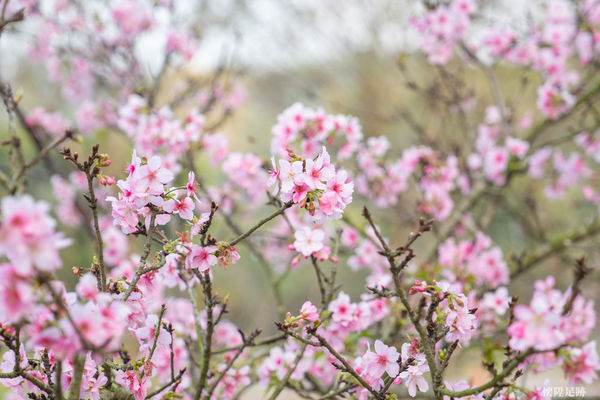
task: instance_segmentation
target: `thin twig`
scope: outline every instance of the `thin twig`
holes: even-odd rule
[[[244,233],[239,236],[228,243],[230,246],[234,246],[248,237],[254,232],[262,226],[276,217],[282,214],[289,208],[293,205],[292,201],[285,203],[276,211],[267,217],[263,219],[253,226],[248,230]]]
[[[139,280],[146,272],[146,263],[148,258],[150,254],[152,241],[152,231],[155,229],[156,213],[152,211],[150,218],[150,227],[146,233],[147,235],[146,242],[144,247],[144,251],[140,259],[135,275],[130,284],[123,297],[123,301],[126,301],[134,290]]]

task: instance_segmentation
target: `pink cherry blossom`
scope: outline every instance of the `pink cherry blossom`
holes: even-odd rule
[[[514,309],[515,321],[509,326],[508,331],[510,338],[509,344],[516,350],[524,350],[530,347],[541,350],[547,350],[556,347],[562,343],[564,336],[558,328],[561,321],[560,313],[553,309],[549,299],[542,295],[538,295],[533,298],[530,306],[519,305]]]
[[[279,171],[278,176],[280,180],[281,184],[281,188],[282,192],[290,192],[297,183],[302,181],[303,166],[301,161],[297,161],[289,162],[285,160],[281,159],[279,162]]]
[[[33,288],[27,278],[20,274],[20,271],[11,264],[0,264],[0,305],[0,317],[5,321],[14,323],[19,321],[21,318],[25,318],[34,311],[36,297]]]
[[[117,370],[115,373],[115,382],[123,386],[129,390],[134,396],[135,400],[143,400],[146,396],[147,392],[147,388],[148,382],[145,376],[142,380],[139,376],[137,371],[130,371],[132,370],[125,371]]]
[[[375,352],[368,351],[363,357],[365,372],[368,375],[380,377],[385,371],[392,379],[399,375],[399,367],[398,360],[400,355],[396,348],[391,346],[387,346],[379,340],[376,340],[374,344]]]
[[[484,294],[483,300],[483,304],[487,307],[491,309],[495,312],[500,315],[504,315],[508,309],[510,300],[506,287],[498,287],[495,292],[491,293],[489,292]]]
[[[529,148],[529,143],[521,139],[510,137],[506,138],[506,146],[510,152],[519,158],[523,158],[526,154]]]
[[[160,328],[158,325],[159,319],[157,314],[151,314],[146,317],[144,324],[138,328],[133,330],[133,332],[140,343],[139,351],[148,351],[153,346],[155,338],[156,338],[157,345],[166,346],[171,345],[171,337],[167,331],[161,324]]]
[[[450,342],[457,340],[462,344],[468,344],[475,332],[476,324],[476,317],[470,311],[467,298],[463,293],[455,297],[452,297],[447,300],[448,305],[445,326],[451,329],[449,331],[446,335],[446,339]]]
[[[350,301],[350,297],[344,292],[340,292],[337,298],[330,303],[327,309],[332,312],[332,317],[334,321],[339,323],[344,326],[348,326],[352,322],[354,317],[354,313],[356,309],[356,305]]]
[[[82,276],[78,283],[76,287],[77,292],[82,298],[95,301],[99,292],[97,285],[97,280],[93,274],[89,273]]]
[[[313,305],[310,301],[306,301],[302,306],[300,310],[300,317],[310,322],[312,322],[316,321],[320,318],[319,316],[317,307]]]
[[[143,187],[147,188],[147,192],[152,195],[158,195],[163,193],[164,189],[163,185],[169,183],[173,178],[173,174],[167,169],[162,166],[162,159],[158,156],[154,156],[149,159],[147,164],[142,165],[135,173],[135,177]]]
[[[169,199],[164,203],[163,208],[165,211],[177,214],[182,218],[187,220],[191,220],[194,216],[193,212],[195,208],[194,201],[189,197],[185,197],[181,200],[173,199]]]
[[[9,258],[22,274],[26,275],[30,273],[33,267],[48,271],[56,270],[62,264],[59,254],[59,250],[69,245],[71,241],[65,238],[62,233],[55,232],[56,223],[49,215],[49,207],[47,203],[34,201],[28,194],[20,197],[6,197],[2,199],[1,209],[2,219],[0,226],[0,253]]]
[[[595,341],[591,341],[581,348],[569,349],[567,359],[563,365],[563,369],[571,385],[577,385],[583,383],[591,384],[597,377],[596,371],[600,370],[600,362],[599,360]]]
[[[305,258],[317,252],[322,249],[324,245],[323,241],[325,240],[325,233],[322,229],[314,227],[312,228],[308,226],[304,226],[295,231],[295,240],[293,245],[295,250],[301,253]]]
[[[209,270],[211,266],[216,265],[218,261],[217,257],[214,253],[216,252],[217,248],[216,246],[208,246],[204,247],[196,245],[191,245],[190,251],[188,253],[186,257],[186,268],[193,269],[198,269],[202,272],[205,272]]]
[[[421,365],[411,365],[404,371],[399,374],[399,378],[401,378],[404,385],[408,388],[408,392],[411,397],[415,397],[417,389],[422,392],[427,392],[429,388],[427,381],[423,376],[424,372],[430,371],[428,365],[425,364]]]

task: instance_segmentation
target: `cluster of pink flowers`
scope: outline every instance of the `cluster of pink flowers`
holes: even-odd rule
[[[171,213],[178,214],[182,219],[192,220],[195,204],[186,190],[168,191],[166,185],[174,179],[173,173],[163,166],[161,157],[153,156],[144,163],[134,152],[131,163],[127,169],[129,175],[126,180],[118,180],[117,185],[121,190],[117,198],[110,196],[106,199],[112,203],[112,214],[115,225],[119,226],[124,233],[129,234],[137,231],[141,216],[145,217],[146,228],[149,228],[150,220],[148,216],[152,214],[150,206],[160,210],[156,216],[156,225],[163,225],[170,221]],[[181,198],[177,198],[177,191],[186,194]]]
[[[476,304],[477,309],[474,315],[479,323],[479,330],[482,336],[490,336],[497,330],[502,323],[504,317],[509,309],[511,299],[507,288],[503,286],[497,288],[494,292],[486,292],[481,300]],[[473,296],[470,296],[470,300],[472,300]]]
[[[137,95],[130,95],[125,104],[119,107],[116,125],[134,141],[135,148],[145,154],[157,154],[164,153],[166,161],[176,173],[180,171],[177,160],[191,144],[199,142],[204,129],[205,117],[194,110],[190,111],[183,125],[180,119],[176,118],[170,108],[165,106],[157,110],[148,108],[147,100]]]
[[[546,81],[538,90],[538,98],[537,105],[539,110],[549,118],[555,119],[570,109],[575,103],[575,98],[569,91],[569,86],[578,83],[579,78],[577,72],[567,70],[568,57],[572,52],[571,44],[577,34],[576,23],[577,18],[575,9],[569,2],[561,0],[555,0],[548,5],[545,22],[538,45],[540,46],[537,63],[539,68],[545,76]]]
[[[336,342],[341,341],[351,332],[359,332],[376,323],[384,319],[390,312],[389,305],[389,301],[381,298],[377,298],[364,294],[360,302],[356,303],[352,302],[349,295],[341,291],[335,299],[329,303],[328,309],[331,313],[332,322],[327,326],[326,334],[334,337]]]
[[[509,271],[506,263],[504,260],[502,250],[496,246],[492,246],[491,238],[478,231],[474,240],[464,240],[457,243],[455,239],[451,238],[440,245],[438,261],[441,266],[446,267],[442,273],[449,281],[462,280],[468,280],[468,277],[473,277],[476,285],[487,285],[492,288],[509,283]]]
[[[51,112],[39,106],[25,115],[27,125],[45,135],[62,135],[68,128],[78,128],[77,132],[89,135],[97,130],[119,128],[132,138],[138,151],[149,156],[161,153],[165,155],[165,162],[174,173],[180,171],[176,159],[192,146],[198,144],[222,156],[222,135],[203,133],[205,119],[217,109],[223,114],[228,113],[241,105],[245,98],[245,90],[240,80],[232,73],[224,74],[207,85],[195,86],[184,84],[180,79],[168,101],[176,101],[190,110],[183,122],[175,117],[177,106],[156,106],[153,101],[136,94],[160,90],[150,86],[140,91],[140,84],[148,83],[148,72],[158,66],[149,66],[138,48],[146,46],[149,37],[159,45],[157,60],[162,56],[163,63],[161,75],[169,73],[171,67],[180,68],[195,55],[201,37],[194,27],[193,12],[181,12],[181,7],[187,8],[185,1],[175,0],[155,2],[144,0],[130,0],[114,3],[92,0],[83,8],[69,2],[23,1],[13,0],[6,11],[18,13],[23,6],[30,29],[23,42],[33,42],[29,49],[30,57],[46,68],[46,76],[59,88],[62,95],[61,102],[73,106],[75,123],[71,123],[58,112]],[[118,99],[127,99],[125,105]],[[160,71],[151,71],[152,76]]]
[[[48,348],[57,358],[70,359],[79,352],[92,346],[110,351],[118,348],[121,336],[125,329],[129,309],[125,304],[114,300],[110,294],[98,292],[95,278],[90,274],[84,276],[78,284],[76,292],[67,292],[61,282],[53,281],[49,283],[60,297],[61,303],[56,307],[68,307],[68,316],[64,312],[55,313],[45,305],[50,294],[33,290],[32,282],[18,275],[11,265],[2,265],[2,273],[7,275],[1,283],[13,286],[3,288],[3,316],[3,321],[12,322],[24,321],[36,315],[27,327],[27,332],[31,346],[37,349]]]
[[[537,106],[543,114],[552,119],[555,119],[569,110],[575,103],[575,98],[569,91],[562,87],[549,82],[538,88],[538,95]]]
[[[571,385],[576,385],[584,383],[591,384],[597,379],[597,371],[600,370],[600,360],[599,360],[595,341],[591,341],[581,348],[574,348],[568,349],[564,352],[563,370]]]
[[[235,398],[236,394],[251,384],[252,380],[250,374],[250,367],[247,365],[237,369],[232,368],[227,370],[222,380],[218,382],[215,391],[217,398]],[[226,364],[221,364],[217,370],[217,371],[221,372],[221,370],[226,368]]]
[[[281,380],[288,372],[295,362],[299,348],[298,344],[289,340],[283,348],[278,346],[271,349],[267,357],[259,366],[257,371],[261,384],[266,387],[271,383],[272,379]],[[308,354],[305,354],[295,368],[290,378],[296,380],[301,380],[309,369],[311,365],[311,361]]]
[[[585,152],[585,154],[595,161],[596,163],[600,163],[600,129],[592,133],[586,131],[582,132],[576,136],[574,140],[577,145]]]
[[[0,264],[0,299],[3,306],[0,315],[3,321],[11,322],[15,322],[28,315],[35,310],[33,306],[36,298],[34,289],[31,285],[31,282],[27,274],[23,275],[21,271],[12,264]]]
[[[383,288],[392,286],[392,278],[388,271],[389,266],[388,261],[380,252],[380,248],[376,245],[377,239],[371,227],[367,227],[366,232],[368,238],[364,238],[353,227],[344,227],[341,234],[341,243],[350,249],[352,255],[348,258],[347,263],[350,269],[354,271],[365,269],[370,272],[366,279],[366,287]]]
[[[423,374],[429,371],[429,367],[426,361],[426,357],[420,350],[420,344],[417,339],[413,339],[413,341],[404,343],[401,348],[401,359],[404,364],[408,364],[407,369],[399,374],[399,380],[408,388],[408,392],[411,397],[416,396],[416,391],[417,389],[422,392],[428,392],[429,386]],[[412,358],[412,362],[408,361]],[[398,380],[394,383],[399,383]]]
[[[45,3],[34,1],[27,2],[27,19],[38,25],[35,31],[36,39],[30,53],[31,57],[44,63],[50,79],[60,84],[64,98],[71,100],[93,99],[97,96],[98,88],[108,86],[126,95],[132,92],[132,83],[142,81],[147,70],[135,50],[144,35],[149,35],[163,43],[162,48],[170,63],[179,65],[190,60],[198,47],[198,35],[190,26],[190,14],[175,12],[180,6],[180,1],[165,1],[154,3],[143,0],[129,0],[115,3],[92,1],[85,10],[67,2]],[[66,34],[72,40],[63,40]],[[108,59],[102,56],[113,55]]]
[[[295,250],[302,254],[303,257],[308,257],[314,254],[321,260],[327,259],[332,250],[324,244],[326,238],[324,230],[316,227],[303,226],[296,230],[294,243],[289,247]]]
[[[384,386],[383,374],[387,373],[388,377],[393,380],[393,384],[403,384],[408,390],[410,396],[415,398],[417,390],[421,392],[427,392],[429,389],[429,385],[423,375],[429,371],[429,367],[424,354],[419,351],[419,341],[415,339],[411,342],[403,343],[400,354],[394,346],[387,346],[379,340],[376,340],[374,344],[374,352],[368,348],[364,355],[355,360],[356,370],[374,390],[379,390]],[[359,398],[368,398],[369,392],[363,389],[359,394]],[[402,362],[404,368],[400,372],[400,366]]]
[[[443,221],[447,219],[454,207],[454,202],[449,194],[457,187],[459,171],[456,156],[450,155],[443,163],[436,165],[428,164],[423,167],[423,176],[419,183],[419,187],[424,196],[424,200],[419,209],[427,214],[433,215],[438,220]]]
[[[422,212],[432,215],[440,221],[445,220],[454,208],[454,203],[451,194],[457,187],[461,180],[455,156],[451,154],[444,159],[432,149],[424,146],[410,147],[404,150],[401,157],[395,161],[385,160],[389,144],[385,138],[369,138],[366,145],[359,148],[358,162],[361,173],[356,177],[358,193],[371,198],[379,207],[389,207],[397,203],[400,194],[408,190],[410,178],[423,174],[418,179],[417,189],[422,193],[423,197],[419,207]]]
[[[26,120],[27,125],[32,128],[40,129],[53,136],[59,136],[64,134],[70,127],[69,122],[57,112],[52,113],[41,107],[37,107],[28,114]]]
[[[564,294],[554,288],[554,278],[550,276],[545,280],[535,282],[535,290],[529,305],[517,305],[514,310],[515,320],[508,328],[510,338],[509,345],[516,350],[524,350],[531,347],[540,350],[549,350],[570,342],[587,340],[596,321],[596,318],[592,301],[586,302],[581,296],[577,296],[573,303],[571,312],[565,316],[563,311],[566,303],[571,296],[570,289]]]
[[[2,220],[0,226],[0,255],[6,256],[17,269],[19,274],[23,276],[32,276],[35,269],[46,271],[54,271],[63,265],[58,251],[71,243],[71,239],[66,239],[62,233],[56,232],[56,222],[49,214],[49,205],[42,201],[36,201],[28,195],[17,197],[3,197],[1,205],[1,212]]]
[[[95,298],[91,298],[83,304],[82,299],[69,304],[69,310],[73,323],[65,316],[58,323],[61,330],[57,330],[53,325],[46,326],[42,323],[32,325],[32,329],[40,329],[39,335],[32,337],[37,345],[51,347],[63,357],[72,357],[80,349],[87,347],[82,341],[78,334],[83,334],[83,339],[97,348],[103,348],[114,351],[119,348],[121,336],[124,332],[130,310],[128,306],[119,301],[115,301],[112,296],[106,293],[98,293]],[[92,281],[91,276],[88,285]],[[87,284],[83,280],[81,284]]]
[[[567,156],[559,149],[553,149],[547,146],[540,148],[529,157],[528,162],[528,172],[531,178],[544,181],[547,184],[543,191],[547,198],[553,200],[562,198],[568,190],[589,182],[594,179],[594,174],[585,156],[587,155],[592,163],[597,163],[594,157],[594,143],[589,140],[586,132],[577,136],[576,142],[582,147],[590,146],[590,150],[587,154],[577,151],[573,151]],[[582,189],[585,198],[597,204],[593,191],[589,185],[585,185]]]
[[[263,164],[259,157],[252,153],[247,153],[243,154],[238,152],[233,152],[226,157],[222,164],[222,169],[226,174],[232,184],[242,188],[252,204],[259,204],[263,202],[268,189],[266,184],[267,178],[267,174],[263,168]]]
[[[581,64],[585,66],[596,57],[596,53],[593,35],[586,27],[598,27],[597,2],[593,1],[577,3],[560,0],[554,0],[547,3],[545,12],[539,26],[530,26],[526,32],[520,33],[504,25],[489,28],[482,41],[474,46],[489,54],[496,59],[530,67],[542,75],[544,82],[538,89],[537,108],[547,118],[556,119],[572,108],[576,100],[571,88],[579,83],[579,75],[577,71],[569,68],[569,60],[577,50]]]
[[[363,356],[356,360],[357,371],[375,390],[379,390],[384,384],[382,377],[385,372],[390,378],[394,379],[399,375],[400,371],[399,361],[400,353],[392,346],[387,346],[379,340],[376,340],[374,344],[374,352],[368,349]]]
[[[571,109],[576,102],[576,97],[573,93],[573,87],[579,83],[579,73],[568,64],[573,55],[578,55],[581,66],[586,66],[598,56],[598,41],[595,35],[600,25],[597,2],[593,1],[574,3],[563,0],[555,0],[548,2],[540,24],[528,26],[523,33],[505,25],[477,26],[485,31],[474,41],[467,34],[476,19],[477,8],[475,2],[468,0],[456,0],[447,5],[439,5],[410,20],[420,34],[420,48],[428,57],[429,64],[446,64],[453,55],[453,48],[457,45],[462,45],[477,56],[491,56],[494,62],[502,60],[529,67],[540,73],[545,81],[538,89],[537,107],[543,115],[550,119],[556,119]],[[464,43],[466,39],[470,39],[469,44]]]
[[[119,226],[124,234],[135,233],[144,226],[149,229],[153,214],[156,226],[167,224],[171,219],[171,215],[177,215],[189,224],[189,236],[181,236],[176,243],[177,254],[168,254],[165,264],[167,267],[164,272],[169,284],[173,286],[182,283],[178,276],[177,267],[181,255],[185,255],[184,264],[186,269],[197,269],[205,273],[213,266],[219,264],[226,266],[237,261],[240,257],[235,247],[224,245],[211,245],[203,246],[196,244],[191,241],[209,219],[210,210],[204,210],[204,205],[196,195],[196,185],[194,172],[189,172],[186,186],[170,188],[166,185],[173,180],[174,176],[169,170],[162,165],[162,160],[160,156],[154,156],[143,162],[134,152],[131,164],[127,167],[128,175],[127,180],[119,180],[116,185],[121,189],[117,198],[110,196],[106,198],[112,205],[112,216],[115,225]],[[126,249],[116,247],[112,250],[122,255]],[[194,214],[197,203],[200,213],[199,217]],[[119,240],[119,235],[115,233],[115,239]],[[110,242],[106,250],[111,249]]]
[[[557,178],[550,185],[545,188],[545,193],[548,198],[558,198],[562,197],[566,189],[576,186],[583,178],[588,178],[592,176],[592,172],[588,167],[584,159],[581,154],[577,152],[572,152],[567,158],[560,150],[553,153],[552,165]]]
[[[197,108],[192,108],[183,119],[178,118],[168,106],[164,106],[159,109],[150,108],[145,98],[137,95],[130,95],[125,104],[119,107],[116,125],[134,141],[135,148],[148,155],[161,155],[163,165],[175,174],[181,171],[180,161],[193,146],[201,147],[210,158],[213,165],[222,163],[221,167],[229,181],[219,188],[228,193],[230,197],[234,197],[234,188],[241,188],[248,199],[254,204],[258,204],[263,201],[267,190],[266,183],[266,174],[262,167],[263,163],[254,153],[228,152],[228,138],[221,132],[214,133],[206,131],[206,115],[202,114]],[[217,199],[221,196],[212,196]]]
[[[467,345],[477,333],[477,319],[474,314],[475,310],[472,306],[473,302],[465,294],[460,291],[460,284],[451,284],[446,281],[439,282],[429,285],[424,281],[415,280],[414,284],[408,293],[422,293],[428,296],[438,296],[440,301],[437,312],[437,319],[445,324],[443,325],[448,329],[445,338],[449,343],[456,341],[461,345]]]
[[[363,300],[354,304],[346,293],[340,292],[335,300],[330,302],[327,311],[331,313],[331,319],[325,326],[321,325],[318,329],[319,334],[326,338],[336,350],[341,351],[345,350],[345,342],[350,339],[351,332],[360,332],[377,323],[383,321],[390,312],[388,300],[364,295]],[[395,348],[386,346],[379,341],[375,341],[375,353],[369,351],[355,361],[356,369],[367,381],[380,388],[383,382],[380,378],[386,370],[391,378],[397,378],[399,371],[399,354]],[[335,357],[327,350],[324,355],[322,350],[316,347],[308,346],[303,356],[298,363],[293,375],[294,379],[301,379],[308,372],[323,382],[330,385],[337,371],[331,363],[336,361]],[[272,349],[268,357],[259,368],[259,374],[262,384],[266,386],[274,379],[281,379],[287,372],[297,356],[298,344],[293,342],[289,342],[283,347],[276,347]],[[286,320],[287,325],[294,328],[301,327],[307,323],[321,324],[318,308],[310,302],[305,302],[301,307],[299,315],[293,317],[288,313]],[[357,392],[361,399],[369,392],[361,389]]]
[[[477,324],[475,315],[471,311],[468,298],[463,293],[451,294],[444,299],[440,306],[441,313],[445,313],[445,325],[449,330],[445,337],[448,342],[459,341],[460,344],[468,344],[476,332]]]
[[[307,158],[312,157],[320,151],[322,146],[332,146],[338,138],[341,139],[337,155],[340,160],[349,158],[358,149],[359,143],[363,137],[362,129],[358,121],[355,117],[343,115],[329,115],[322,109],[315,110],[307,107],[300,103],[295,103],[280,114],[276,125],[272,128],[271,153],[277,154],[281,157],[287,157],[289,148],[300,149],[300,156]]]
[[[168,33],[166,41],[166,53],[169,55],[178,54],[182,55],[185,61],[190,61],[194,55],[197,49],[198,44],[195,39],[188,35],[187,33],[173,30]]]
[[[486,179],[497,185],[504,185],[506,178],[506,173],[511,157],[517,160],[523,159],[528,154],[529,148],[529,143],[524,140],[510,136],[506,137],[502,134],[502,120],[501,111],[495,106],[487,107],[485,123],[478,126],[478,135],[475,144],[477,152],[469,155],[468,162],[468,166],[472,173],[482,170]]]
[[[327,150],[323,147],[321,153],[314,159],[309,158],[303,159],[292,153],[288,153],[288,159],[280,159],[278,166],[273,159],[273,168],[270,172],[269,185],[275,185],[274,194],[279,193],[282,201],[291,202],[307,210],[317,223],[327,219],[340,219],[343,211],[352,200],[354,185],[348,173],[342,169],[338,169],[332,164]]]
[[[444,64],[448,62],[452,55],[453,51],[453,46],[461,42],[470,25],[471,15],[477,11],[477,7],[475,2],[471,0],[454,0],[448,5],[441,5],[427,12],[421,16],[412,19],[411,21],[420,34],[421,42],[421,49],[428,57],[428,62],[432,64]]]
[[[367,145],[360,148],[357,159],[361,173],[356,177],[357,187],[357,192],[362,195],[371,197],[379,207],[388,207],[397,203],[399,194],[408,188],[408,180],[412,174],[417,168],[421,159],[427,157],[430,153],[429,149],[425,148],[409,148],[404,150],[401,158],[395,162],[389,162],[383,165],[383,160],[389,146],[389,142],[384,138],[369,138]]]
[[[97,364],[94,360],[89,352],[86,355],[83,370],[80,398],[88,398],[91,400],[100,400],[100,389],[109,381],[101,370],[100,372]],[[14,378],[7,381],[7,386],[16,393],[25,397],[26,392],[22,389],[25,382],[28,391],[36,387],[21,378]],[[66,360],[63,366],[63,370],[65,374],[62,378],[62,387],[66,390],[71,387],[73,376],[73,366],[71,360]],[[4,353],[4,360],[0,365],[0,371],[7,373],[12,372],[15,362],[15,354],[11,351]],[[20,355],[20,366],[28,371],[28,365],[29,359],[22,345]],[[37,376],[42,382],[47,383],[48,376]],[[56,367],[56,359],[50,358],[51,367]],[[32,358],[39,359],[42,355],[42,353],[36,353]],[[29,371],[35,375],[35,371]]]

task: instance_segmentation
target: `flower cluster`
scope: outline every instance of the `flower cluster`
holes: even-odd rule
[[[150,227],[150,214],[159,213],[156,217],[156,224],[165,225],[170,219],[170,214],[175,213],[184,219],[191,220],[193,216],[194,202],[186,193],[185,197],[178,199],[175,191],[168,191],[166,185],[174,179],[173,173],[163,166],[162,159],[158,156],[153,156],[144,163],[134,152],[131,163],[127,168],[128,176],[126,180],[118,180],[117,185],[121,190],[117,198],[111,196],[106,199],[112,203],[112,214],[115,225],[120,226],[121,230],[127,234],[137,232],[141,217],[145,218],[146,229]],[[153,208],[159,211],[152,211]]]
[[[443,273],[449,280],[454,281],[459,277],[463,280],[469,277],[474,278],[475,285],[487,285],[493,288],[509,283],[509,271],[500,248],[492,245],[491,239],[483,233],[478,232],[474,240],[464,240],[457,243],[455,239],[451,238],[440,245],[439,250],[438,263],[445,268]]]
[[[420,352],[420,342],[416,339],[411,342],[402,344],[401,355],[402,362],[408,365],[407,369],[400,373],[399,377],[404,385],[408,388],[408,392],[411,397],[415,397],[417,389],[422,392],[428,392],[429,386],[423,374],[429,371],[429,367],[426,361],[426,356]]]
[[[390,378],[394,379],[399,375],[400,369],[399,362],[400,354],[397,349],[391,346],[387,346],[379,340],[376,340],[374,344],[374,352],[368,349],[363,356],[356,360],[357,370],[361,375],[375,390],[379,390],[383,386],[384,382],[382,377],[385,372]]]
[[[33,110],[27,115],[26,122],[29,127],[36,129],[40,129],[54,136],[59,136],[64,134],[70,127],[69,123],[58,113],[51,113],[43,108],[39,107]]]
[[[535,290],[529,305],[517,305],[514,310],[515,321],[507,328],[510,338],[509,345],[516,350],[524,350],[528,348],[533,348],[539,350],[549,350],[570,342],[587,340],[596,321],[596,316],[594,312],[592,302],[586,302],[582,297],[577,296],[572,303],[570,313],[564,314],[566,305],[572,295],[570,291],[563,293],[554,288],[554,278],[550,276],[545,280],[535,282]]]
[[[362,129],[358,121],[355,117],[343,115],[334,115],[328,114],[322,109],[315,110],[307,107],[300,103],[295,103],[280,114],[276,125],[272,128],[271,153],[277,154],[281,157],[287,157],[289,148],[296,148],[301,149],[299,154],[303,157],[308,158],[313,157],[324,145],[331,146],[337,139],[341,139],[337,155],[340,160],[350,158],[359,147],[359,143],[363,137]]]
[[[62,265],[59,250],[69,245],[72,241],[64,237],[62,233],[56,232],[56,221],[50,217],[48,203],[41,201],[36,201],[28,195],[17,197],[6,197],[2,199],[1,208],[2,220],[0,226],[0,254],[7,257],[16,268],[19,275],[27,277],[32,275],[35,269],[46,271],[54,271]]]
[[[313,218],[316,223],[328,219],[340,219],[346,206],[351,203],[354,185],[348,173],[342,169],[338,169],[332,164],[327,150],[323,147],[321,153],[314,159],[303,159],[292,153],[288,154],[288,159],[280,159],[277,166],[273,159],[273,168],[270,172],[269,184],[275,186],[274,194],[279,193],[282,201],[295,203],[301,208],[305,208]]]
[[[506,181],[506,174],[511,158],[518,160],[522,159],[527,155],[529,148],[529,143],[521,139],[509,136],[504,138],[502,134],[503,119],[501,110],[494,106],[488,106],[486,113],[486,118],[485,123],[479,125],[477,130],[478,134],[475,144],[477,152],[470,155],[468,159],[468,166],[472,173],[482,170],[486,179],[497,185],[503,185]]]
[[[471,15],[477,11],[476,3],[471,0],[453,0],[448,6],[444,5],[439,6],[419,17],[411,19],[411,21],[421,35],[421,49],[428,57],[429,64],[444,64],[448,62],[452,55],[454,45],[460,42],[470,26],[470,21]]]

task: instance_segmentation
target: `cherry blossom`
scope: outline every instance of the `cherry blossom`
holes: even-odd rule
[[[0,227],[0,254],[4,255],[17,266],[20,274],[29,275],[33,267],[48,271],[53,271],[60,267],[62,263],[59,254],[59,250],[69,245],[71,241],[64,237],[62,233],[55,232],[56,222],[49,216],[49,205],[41,201],[37,202],[28,195],[20,197],[4,197],[1,204],[2,220]]]
[[[389,377],[393,378],[399,375],[399,367],[398,360],[400,355],[394,347],[387,346],[379,340],[376,340],[374,344],[375,352],[367,351],[363,357],[364,367],[365,371],[364,373],[368,375],[380,377],[384,372],[388,374]]]
[[[600,364],[597,353],[595,341],[591,341],[581,348],[568,350],[568,354],[567,359],[563,365],[563,369],[566,375],[569,379],[569,384],[574,385],[580,384],[583,382],[590,384],[598,377],[596,371],[600,369]]]
[[[217,256],[214,254],[217,250],[217,246],[208,246],[204,247],[196,245],[191,245],[191,249],[186,256],[186,267],[192,269],[198,269],[202,272],[205,272],[209,270],[211,266],[216,265],[218,262]]]
[[[408,388],[408,392],[411,397],[415,397],[417,389],[422,392],[426,392],[429,390],[429,386],[426,380],[423,376],[424,373],[429,371],[428,365],[425,364],[421,365],[413,365],[409,366],[407,370],[400,373],[399,376],[402,380],[403,384]]]
[[[295,250],[299,252],[305,257],[307,257],[321,250],[324,246],[323,242],[325,239],[325,233],[322,229],[314,227],[303,226],[295,232],[295,239],[293,246]]]

